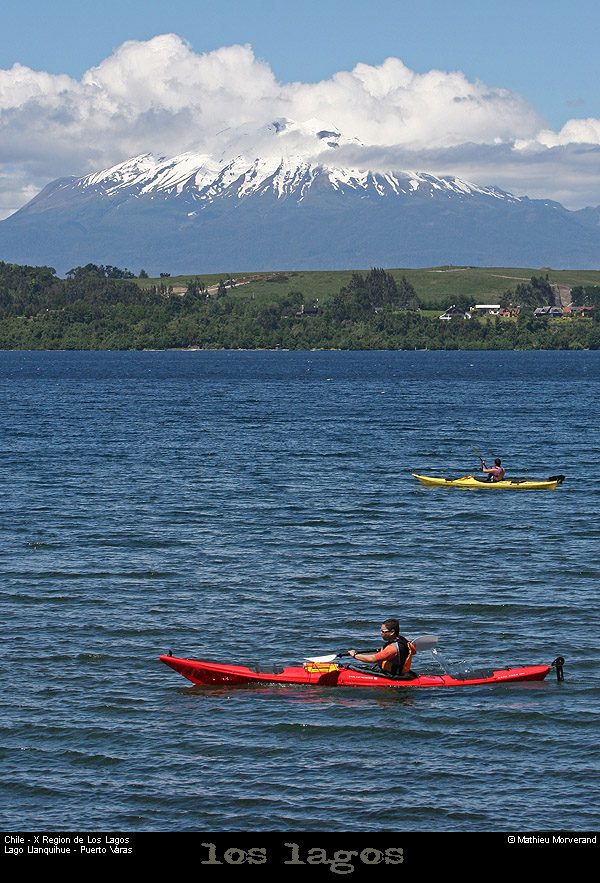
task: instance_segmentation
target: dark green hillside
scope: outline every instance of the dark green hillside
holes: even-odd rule
[[[164,349],[168,348],[283,349],[597,349],[600,344],[600,271],[560,271],[505,268],[443,267],[415,270],[410,269],[303,272],[171,277],[165,272],[156,280],[111,266],[89,265],[72,269],[63,280],[51,268],[22,266],[0,262],[0,349]],[[511,308],[504,317],[473,313],[443,321],[439,314],[455,303],[464,311],[477,304],[497,303]],[[534,308],[569,301],[585,309],[559,318],[536,317]]]

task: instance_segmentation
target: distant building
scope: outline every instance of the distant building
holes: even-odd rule
[[[479,304],[475,306],[475,310],[484,313],[494,315],[498,315],[501,309],[500,304]]]
[[[535,309],[534,314],[536,317],[545,318],[558,318],[563,315],[563,311],[561,307],[549,306],[545,306],[543,307],[539,307]]]
[[[459,308],[455,305],[454,305],[447,309],[445,313],[440,316],[440,320],[448,321],[455,317],[471,319],[471,314]]]
[[[322,310],[316,305],[311,307],[307,307],[303,304],[299,310],[296,315],[301,316],[319,316],[322,314]]]
[[[322,309],[317,306],[307,307],[303,304],[299,309],[294,308],[281,310],[281,318],[287,318],[309,316],[318,316],[322,315]]]

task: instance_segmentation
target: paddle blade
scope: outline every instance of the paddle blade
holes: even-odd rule
[[[435,635],[425,635],[417,638],[411,642],[414,644],[417,651],[423,651],[431,649],[437,645],[438,639]]]
[[[475,447],[471,444],[471,446],[474,451],[479,459],[481,460],[482,464],[484,463],[483,459]]]
[[[343,655],[346,655],[346,651],[317,657],[305,658],[305,661],[315,663],[326,663],[333,662],[337,658]]]

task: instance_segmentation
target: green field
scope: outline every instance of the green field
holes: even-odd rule
[[[453,267],[384,270],[274,273],[146,278],[130,278],[122,270],[86,265],[61,280],[48,268],[22,267],[0,263],[0,349],[294,349],[298,350],[321,349],[600,349],[600,271],[553,271],[544,269]],[[566,286],[560,301],[588,308],[587,317],[575,311],[557,320],[534,315],[539,305],[553,305],[557,296],[550,283]],[[479,303],[518,304],[520,310],[509,318],[481,315],[465,318],[464,311]],[[450,321],[440,321],[441,312],[454,303],[459,307],[459,315]]]
[[[504,292],[530,280],[532,276],[547,276],[551,283],[573,287],[600,285],[600,271],[570,270],[555,270],[544,268],[490,268],[444,266],[424,269],[387,269],[389,273],[399,282],[403,276],[413,285],[419,298],[425,303],[438,302],[445,299],[452,300],[464,295],[478,303],[496,303]],[[306,303],[318,302],[323,305],[350,281],[351,271],[294,271],[273,273],[236,273],[231,275],[237,287],[228,293],[245,300],[276,301],[292,292],[302,292]],[[141,287],[147,288],[162,284],[184,292],[189,280],[200,280],[208,287],[217,285],[221,279],[227,284],[229,273],[207,275],[200,274],[136,280]],[[366,274],[368,268],[359,271]]]

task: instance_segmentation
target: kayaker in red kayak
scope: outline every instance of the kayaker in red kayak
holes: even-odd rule
[[[416,649],[412,643],[399,634],[399,623],[397,619],[389,618],[381,626],[381,635],[385,645],[380,650],[370,653],[360,653],[353,649],[349,650],[347,654],[360,663],[371,664],[384,673],[394,675],[405,673],[409,671],[412,659]]]
[[[494,466],[490,468],[486,468],[485,461],[482,460],[482,471],[489,474],[489,480],[493,482],[500,481],[504,478],[505,471],[501,465],[501,461],[500,458],[496,458],[494,462]]]

